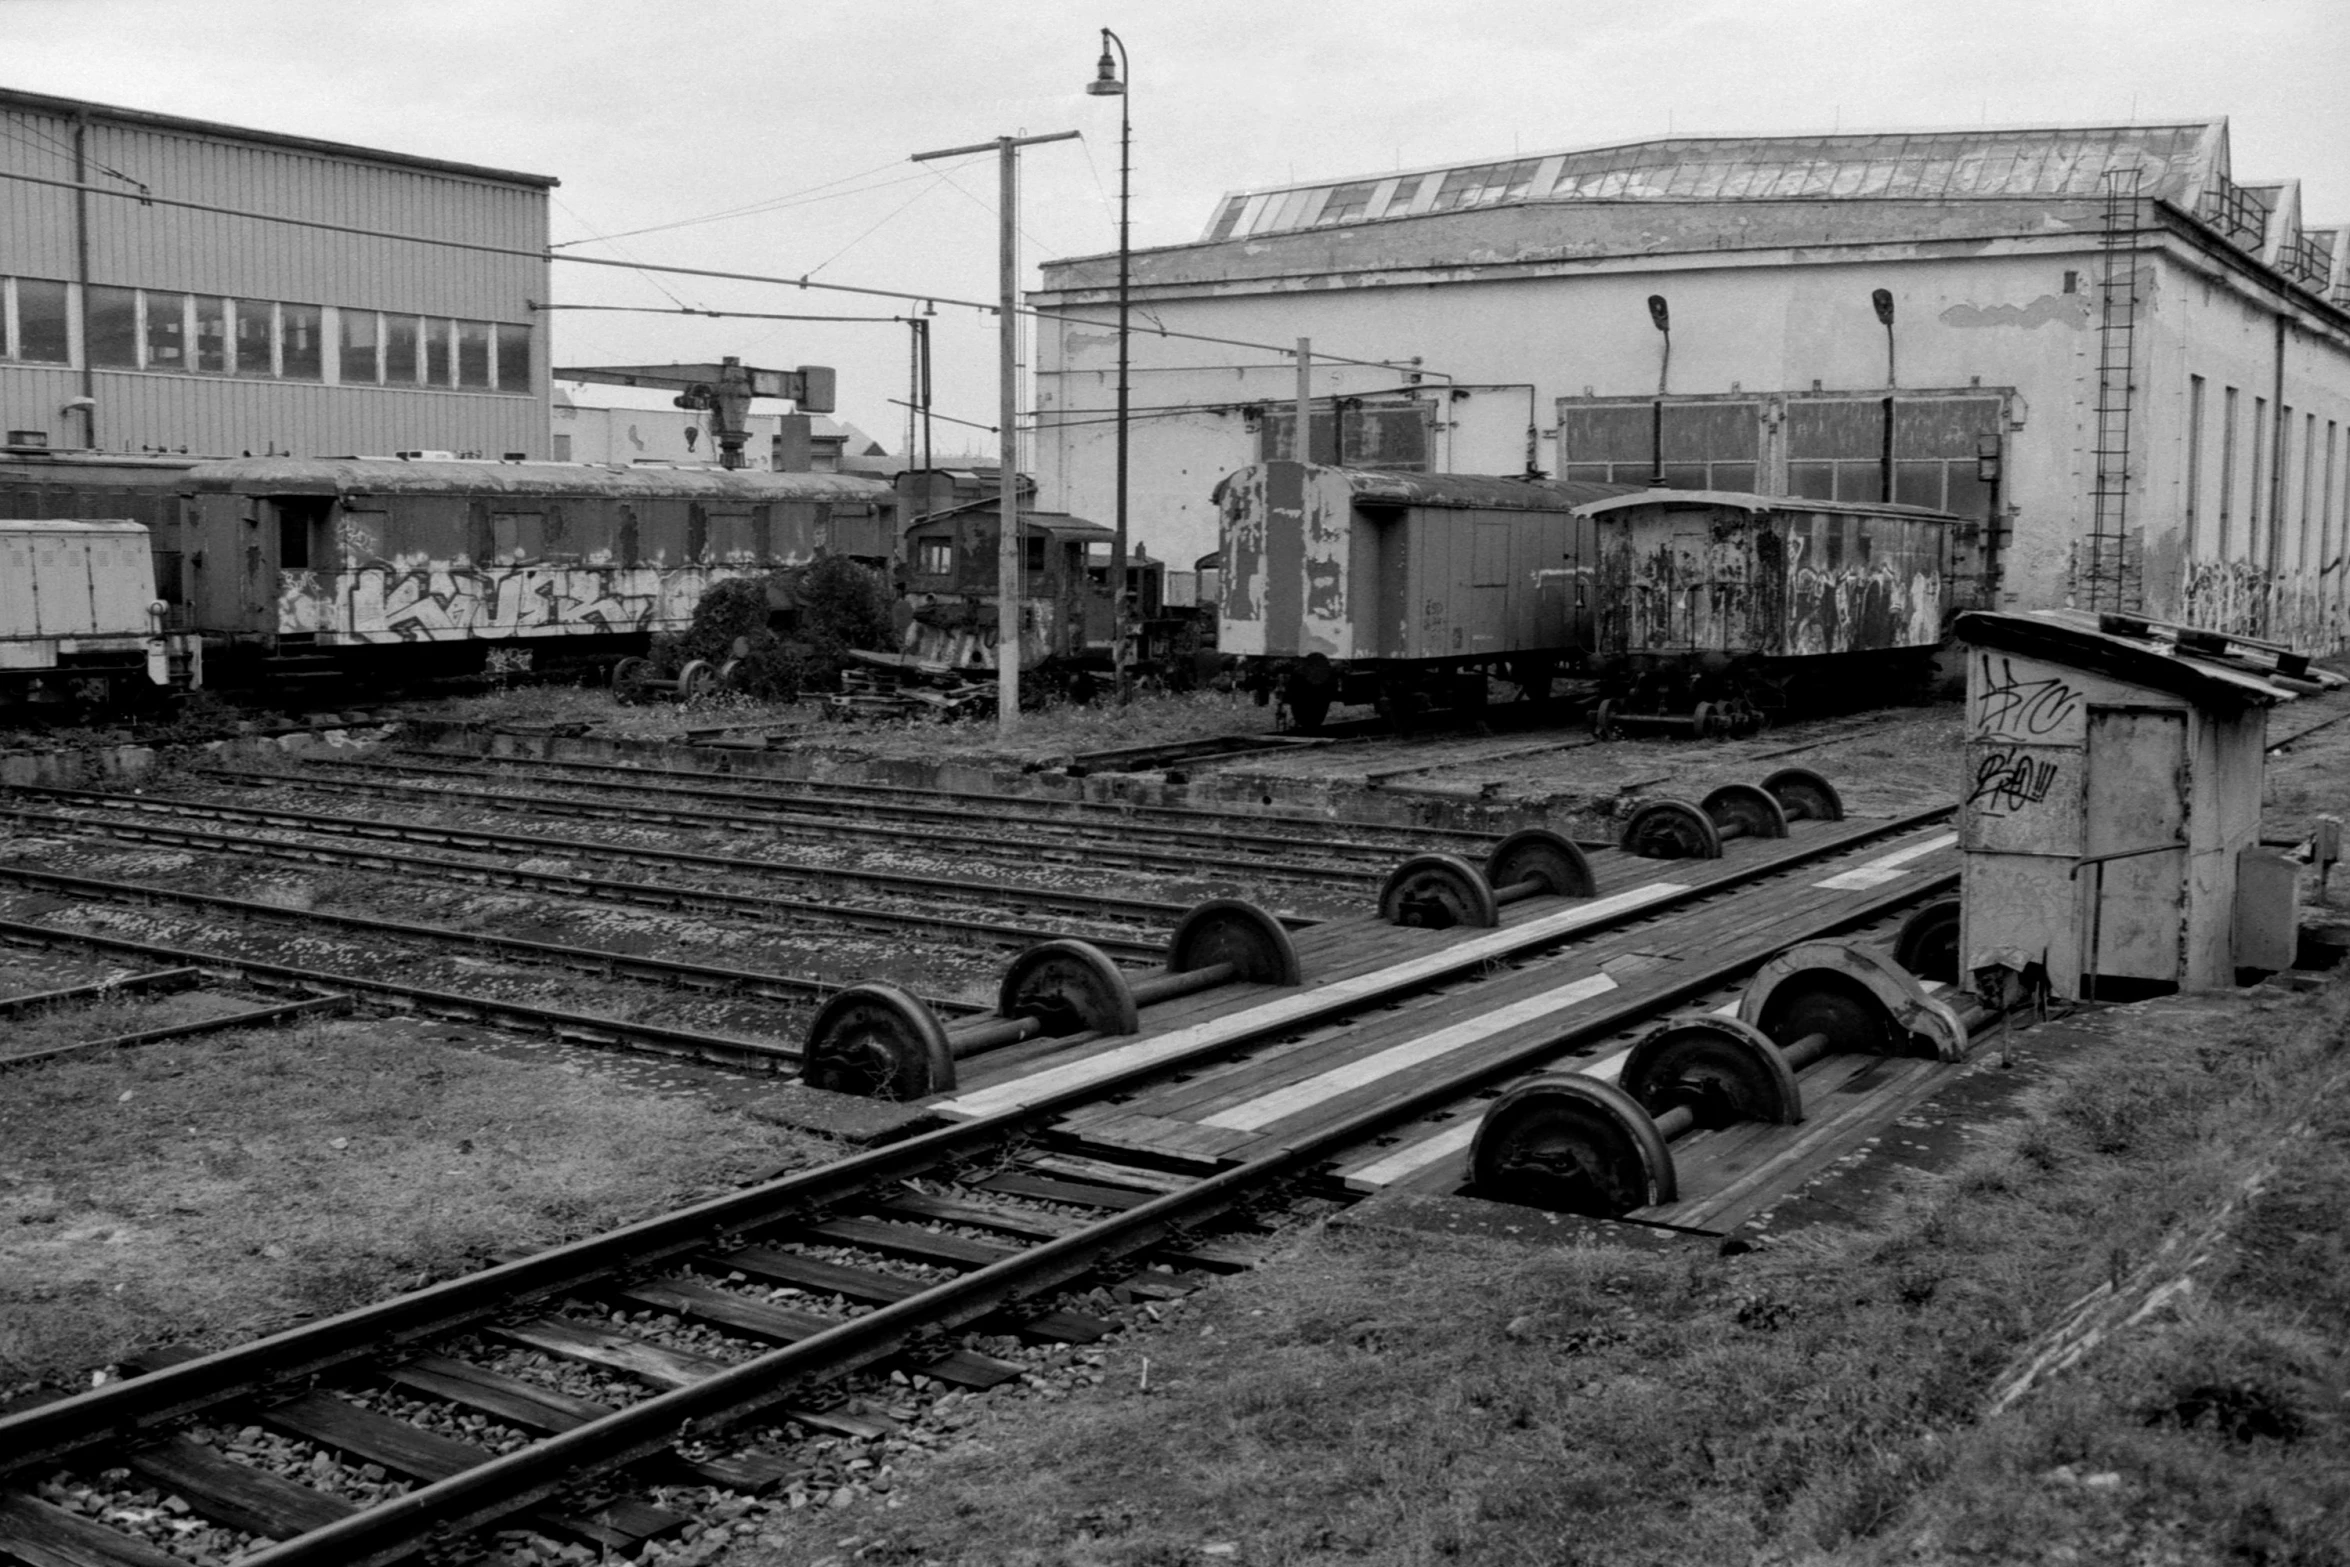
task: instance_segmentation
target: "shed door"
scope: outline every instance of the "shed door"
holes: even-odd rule
[[[2176,843],[2179,848],[2104,863],[2100,895],[2096,866],[2082,869],[2084,918],[2094,917],[2097,975],[2177,983],[2183,934],[2189,770],[2183,711],[2091,706],[2088,713],[2083,848],[2086,857]],[[2090,926],[2084,923],[2082,951],[2087,955]]]

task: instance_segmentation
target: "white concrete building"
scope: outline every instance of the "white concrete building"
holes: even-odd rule
[[[679,466],[720,466],[708,413],[677,408],[674,391],[570,380],[558,376],[552,386],[552,456],[555,461],[601,464],[656,462]],[[895,472],[899,462],[856,426],[822,415],[810,415],[810,471],[863,473],[885,477]],[[746,422],[745,467],[755,471],[777,471],[776,451],[784,420],[797,412],[788,400],[753,398]]]
[[[1288,449],[1297,376],[1293,357],[1201,339],[1280,345],[1311,338],[1316,405],[1336,409],[1352,464],[1648,482],[1659,461],[1666,484],[1867,499],[1935,504],[1965,516],[1954,606],[2116,608],[2329,649],[2344,642],[2345,487],[2350,485],[2350,289],[2342,227],[2304,225],[2297,182],[2236,179],[2224,121],[2120,127],[1664,141],[1234,193],[1198,242],[1133,255],[1132,508],[1134,538],[1179,564],[1215,547],[1214,486],[1226,471]],[[1047,264],[1038,336],[1037,465],[1047,503],[1099,518],[1113,514],[1116,256]],[[1327,411],[1316,421],[1315,456],[1332,455]]]

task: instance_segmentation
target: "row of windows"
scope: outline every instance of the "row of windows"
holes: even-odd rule
[[[92,367],[319,382],[328,379],[329,361],[340,383],[526,393],[532,390],[530,326],[91,284],[84,293],[83,352]],[[72,360],[72,292],[64,282],[25,278],[0,279],[0,359],[64,365]]]
[[[1979,519],[1988,516],[1992,485],[1978,475],[1982,441],[2002,429],[2001,403],[1994,397],[1913,394],[1892,398],[1787,398],[1784,402],[1787,493],[1800,497],[1874,503],[1887,499]],[[1560,411],[1561,478],[1646,486],[1655,475],[1660,448],[1664,487],[1749,492],[1762,490],[1761,430],[1776,401],[1665,402],[1660,427],[1654,401],[1573,405]],[[1894,494],[1885,495],[1886,456],[1891,451]]]
[[[2337,514],[2350,518],[2350,451],[2337,420],[2326,420],[2321,433],[2317,415],[2282,406],[2273,425],[2269,398],[2252,395],[2247,429],[2242,390],[2222,385],[2218,410],[2217,495],[2205,494],[2212,467],[2206,457],[2212,414],[2205,377],[2189,376],[2184,511],[2188,558],[2199,557],[2207,533],[2213,559],[2239,559],[2274,570],[2318,568],[2333,554]]]

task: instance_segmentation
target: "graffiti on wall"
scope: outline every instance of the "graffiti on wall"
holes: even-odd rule
[[[2063,679],[2020,680],[2015,675],[2011,659],[1981,653],[1975,724],[1982,734],[2004,737],[2042,738],[2060,729],[2079,707],[2079,694]]]
[[[2339,557],[2316,571],[2280,572],[2246,561],[2197,560],[2189,563],[2184,573],[2179,618],[2187,624],[2227,634],[2279,641],[2304,651],[2320,653],[2337,649],[2350,639],[2350,615],[2346,617],[2344,563]]]
[[[2056,760],[2032,755],[2022,748],[1985,750],[1977,760],[1972,788],[1964,803],[1975,812],[1985,815],[2009,815],[2046,799],[2062,767]]]

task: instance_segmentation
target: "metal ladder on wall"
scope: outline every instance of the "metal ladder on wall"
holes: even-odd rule
[[[2143,609],[2143,576],[2138,552],[2132,545],[2128,527],[2137,271],[2136,262],[2137,201],[2142,170],[2132,166],[2104,172],[2105,205],[2101,257],[2101,305],[2092,518],[2081,579],[2088,610],[2127,613]]]

